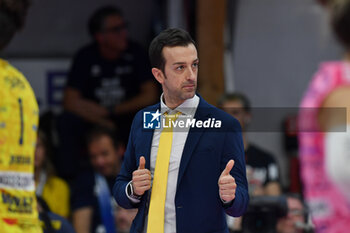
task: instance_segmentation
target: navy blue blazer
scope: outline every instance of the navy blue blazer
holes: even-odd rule
[[[245,157],[240,124],[236,119],[223,111],[207,103],[204,99],[200,97],[200,101],[196,112],[194,118],[205,120],[209,118],[214,118],[222,121],[221,129],[206,129],[191,128],[188,135],[183,152],[180,164],[175,198],[176,218],[176,229],[177,233],[193,233],[197,232],[202,233],[228,233],[225,215],[226,213],[232,216],[241,216],[245,211],[249,202],[245,164]],[[132,179],[132,174],[134,170],[138,169],[140,156],[144,156],[146,160],[146,168],[150,170],[150,154],[153,135],[154,130],[147,130],[143,129],[143,111],[155,111],[160,108],[160,103],[146,108],[136,114],[132,124],[128,143],[120,173],[113,188],[113,194],[118,204],[124,208],[138,208],[138,212],[133,222],[130,233],[142,232],[144,227],[145,217],[148,213],[149,199],[150,193],[148,190],[142,197],[140,203],[134,205],[128,198],[125,191],[126,186]],[[237,184],[236,197],[230,205],[225,205],[221,200],[219,194],[218,180],[227,163],[231,158],[236,162],[230,174],[234,177]]]

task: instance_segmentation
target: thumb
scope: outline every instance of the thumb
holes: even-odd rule
[[[145,167],[145,160],[144,156],[141,156],[139,162],[139,168],[137,169],[144,169]]]
[[[234,160],[231,159],[227,164],[224,170],[223,169],[222,175],[229,175],[229,174],[232,169],[234,165]]]

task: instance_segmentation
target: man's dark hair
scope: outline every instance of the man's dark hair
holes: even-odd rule
[[[307,204],[306,204],[302,194],[300,193],[287,193],[283,195],[287,198],[291,198],[299,200],[303,207],[303,213],[304,221],[307,221],[308,217],[309,211]]]
[[[347,0],[343,1],[336,0],[331,2],[331,22],[332,28],[339,41],[344,45],[347,50],[349,50],[350,48],[350,1]]]
[[[100,139],[101,137],[106,136],[112,139],[113,144],[115,148],[117,148],[121,145],[121,141],[116,132],[110,129],[104,127],[96,126],[89,131],[86,137],[86,145],[88,146],[93,142],[96,140]]]
[[[89,20],[88,27],[89,33],[93,38],[94,36],[94,35],[102,30],[103,30],[104,23],[106,18],[110,16],[117,15],[121,17],[123,17],[122,11],[118,8],[114,6],[105,6],[96,10],[92,15]]]
[[[164,72],[165,63],[165,59],[162,51],[164,47],[172,47],[181,46],[185,47],[189,45],[189,44],[193,44],[196,48],[196,44],[194,41],[191,37],[189,33],[184,30],[177,28],[170,28],[163,31],[157,36],[153,39],[150,45],[149,50],[149,56],[151,64],[152,67],[156,67]]]
[[[0,3],[0,50],[6,47],[13,37],[17,30],[21,29],[23,27],[28,8],[30,5],[30,0],[1,0]]]
[[[291,192],[283,194],[287,197],[288,197],[292,198],[297,199],[303,204],[304,204],[304,200],[302,195],[300,193],[296,193]]]
[[[234,93],[224,94],[220,99],[218,103],[218,104],[221,108],[225,102],[228,101],[240,101],[242,105],[244,110],[248,113],[252,112],[251,111],[251,105],[249,100],[245,95],[241,93],[236,92]]]

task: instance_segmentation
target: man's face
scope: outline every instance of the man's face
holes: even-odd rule
[[[162,52],[164,57],[165,61],[164,73],[158,69],[158,75],[155,75],[156,79],[161,83],[166,100],[170,100],[174,103],[178,103],[180,104],[187,99],[192,98],[195,94],[197,86],[198,65],[199,61],[197,54],[197,50],[193,44],[190,44],[186,46],[164,47]]]
[[[115,148],[112,139],[108,136],[103,135],[95,139],[89,144],[88,148],[90,156],[90,160],[94,170],[98,172],[104,176],[115,176],[118,171],[119,163],[121,156],[121,152]]]
[[[101,32],[97,33],[96,38],[98,42],[101,46],[105,46],[107,48],[118,51],[123,51],[127,48],[128,40],[128,34],[126,24],[124,20],[121,16],[117,15],[106,16]]]
[[[277,225],[277,232],[280,233],[299,233],[303,232],[302,230],[297,228],[296,225],[299,222],[303,223],[305,222],[303,210],[303,205],[299,199],[295,198],[288,197],[287,199],[288,211],[288,215],[278,220]]]
[[[249,113],[247,113],[243,107],[243,104],[238,100],[226,100],[222,105],[223,110],[225,111],[237,119],[240,123],[243,130],[245,129],[246,125],[250,120],[251,116]]]

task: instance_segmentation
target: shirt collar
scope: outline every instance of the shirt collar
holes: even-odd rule
[[[190,115],[194,116],[194,114],[198,106],[200,98],[196,95],[189,99],[186,99],[183,103],[174,109],[173,110],[171,109],[164,103],[163,98],[164,93],[163,92],[160,98],[161,108],[161,113],[164,114],[165,112],[172,113],[181,112],[183,116],[184,115]]]

